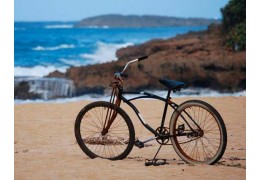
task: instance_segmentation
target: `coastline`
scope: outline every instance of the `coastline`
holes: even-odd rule
[[[219,112],[223,118],[227,128],[228,138],[228,142],[226,151],[223,157],[218,164],[212,166],[206,165],[201,165],[191,166],[181,161],[171,146],[163,147],[159,155],[160,158],[166,158],[170,165],[163,166],[145,167],[144,164],[145,159],[152,158],[158,148],[157,142],[151,142],[151,146],[141,149],[134,147],[132,151],[126,159],[118,161],[111,161],[100,159],[90,159],[81,151],[76,142],[73,131],[74,122],[77,114],[83,107],[92,101],[82,101],[66,103],[57,103],[53,104],[47,103],[14,105],[15,113],[14,139],[15,179],[25,179],[29,177],[33,179],[38,179],[39,177],[43,179],[86,179],[86,174],[89,179],[101,179],[105,177],[108,179],[142,179],[175,178],[198,179],[226,179],[226,177],[237,179],[245,179],[246,171],[246,107],[246,97],[213,97],[209,98],[203,97],[197,97],[196,99],[204,100],[214,106]],[[161,117],[163,106],[163,102],[146,100],[146,101],[139,100],[134,102],[146,121],[152,126],[157,127]],[[122,103],[122,107],[130,116],[135,126],[136,136],[141,139],[152,136],[141,124],[129,107]],[[191,98],[176,98],[175,101],[179,104]],[[171,113],[170,111],[166,117],[168,123]],[[213,175],[218,173],[218,177]]]
[[[207,30],[198,31],[201,27],[193,28],[194,31],[185,34],[187,28],[177,30],[174,28],[163,33],[169,37],[169,33],[172,32],[171,38],[155,39],[153,34],[149,34],[150,40],[139,43],[129,43],[134,39],[124,39],[125,42],[116,43],[112,40],[111,42],[101,43],[99,38],[95,39],[91,44],[96,43],[96,50],[92,49],[93,53],[77,51],[80,47],[74,42],[60,42],[56,45],[44,44],[39,43],[30,47],[32,52],[42,53],[55,56],[69,48],[72,54],[78,54],[73,58],[63,58],[59,59],[52,57],[56,62],[66,64],[67,68],[59,68],[52,66],[35,66],[28,68],[16,67],[16,73],[21,75],[25,72],[33,76],[46,75],[43,77],[29,79],[25,77],[18,81],[15,77],[15,99],[43,99],[45,100],[71,97],[76,98],[90,94],[106,94],[110,91],[109,84],[113,78],[115,72],[119,72],[130,59],[146,54],[150,57],[147,60],[131,65],[127,72],[129,76],[124,86],[126,90],[139,91],[147,90],[152,91],[166,89],[156,79],[165,78],[184,82],[191,88],[209,89],[223,93],[234,93],[245,91],[246,87],[246,60],[245,51],[239,52],[231,51],[224,46],[220,27],[211,25]],[[84,63],[76,59],[79,57],[93,59],[89,65],[85,59]],[[70,30],[70,38],[75,37],[74,31]],[[115,32],[110,30],[104,31],[109,34]],[[144,35],[147,33],[144,29],[140,34]],[[136,38],[139,34],[131,34]],[[103,60],[96,61],[99,57]],[[118,61],[112,61],[117,57]],[[183,35],[174,34],[178,32]],[[124,30],[120,33],[127,33]],[[26,83],[19,83],[24,80]],[[113,52],[108,54],[106,52]]]
[[[246,97],[246,90],[237,92],[219,92],[214,90],[208,89],[200,89],[202,88],[192,89],[188,88],[174,93],[171,93],[171,97],[175,99],[176,98],[208,98],[206,97],[218,98],[230,96],[231,97]],[[14,104],[18,105],[19,104],[32,104],[37,103],[35,104],[44,103],[66,103],[84,101],[109,101],[111,93],[99,94],[91,93],[93,94],[87,94],[80,96],[74,97],[70,97],[51,99],[48,100],[44,99],[29,99],[25,100],[21,99],[16,99],[14,100]],[[146,92],[154,94],[162,97],[166,97],[167,93],[167,90],[144,90],[141,92]],[[126,95],[125,98],[131,98],[136,97],[139,95]],[[143,100],[147,100],[149,99],[145,99]]]

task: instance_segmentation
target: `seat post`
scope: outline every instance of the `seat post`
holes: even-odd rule
[[[166,98],[166,100],[164,110],[162,120],[161,122],[160,135],[162,132],[164,124],[167,111],[168,105],[168,101],[171,93],[171,89],[169,87],[168,92]]]

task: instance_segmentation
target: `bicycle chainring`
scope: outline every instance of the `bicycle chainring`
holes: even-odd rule
[[[158,138],[156,140],[159,144],[166,145],[169,141],[169,137],[170,133],[169,132],[169,128],[165,127],[162,128],[162,133],[161,131],[161,127],[158,127],[156,130],[157,133],[160,133],[160,131],[162,135],[168,135],[168,137]],[[172,143],[168,144],[169,145]]]

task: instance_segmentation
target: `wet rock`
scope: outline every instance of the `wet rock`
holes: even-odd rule
[[[74,86],[73,81],[67,79],[61,78],[48,78],[28,77],[15,77],[14,86],[15,87],[14,91],[14,95],[15,99],[43,99],[45,100],[58,98],[63,97],[72,97],[74,94]]]
[[[30,87],[29,83],[25,81],[22,81],[16,85],[14,89],[14,98],[17,99],[40,99],[41,95],[33,92],[30,92]]]

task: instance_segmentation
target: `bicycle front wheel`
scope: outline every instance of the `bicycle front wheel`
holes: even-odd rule
[[[221,158],[225,151],[227,142],[227,137],[226,128],[221,116],[214,107],[205,102],[197,100],[191,100],[183,103],[176,109],[171,118],[170,123],[170,132],[172,144],[176,152],[182,159],[188,163],[193,164],[197,164],[201,163],[208,164],[214,164]]]
[[[83,152],[91,158],[95,158],[98,157],[113,160],[117,160],[125,158],[129,154],[133,147],[135,136],[134,128],[132,123],[129,117],[120,107],[116,108],[114,104],[108,102],[98,101],[90,104],[84,107],[77,116],[74,129],[76,138],[79,145]],[[102,133],[103,130],[107,122],[106,120],[107,116],[111,115],[110,112],[115,112],[116,116],[113,121],[107,133]]]

